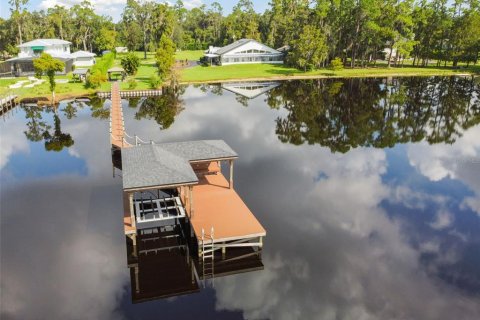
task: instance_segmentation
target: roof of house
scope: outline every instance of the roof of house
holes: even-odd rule
[[[122,157],[123,189],[137,189],[153,187],[193,184],[198,183],[198,179],[189,162],[228,159],[238,158],[237,154],[222,140],[202,140],[200,141],[192,141],[173,143],[164,143],[149,145],[141,145],[122,149]]]
[[[23,47],[42,46],[60,45],[63,44],[71,44],[71,42],[59,39],[36,39],[19,45],[16,47]]]
[[[211,52],[218,55],[222,55],[227,53],[241,46],[250,42],[255,42],[261,44],[257,41],[252,39],[241,39],[239,40],[234,42],[226,46],[219,48],[215,52]],[[276,50],[274,49],[272,48],[272,50]]]
[[[113,67],[107,70],[107,73],[118,72],[125,72],[125,70],[121,67],[115,66],[117,67]]]
[[[82,75],[86,75],[89,71],[89,69],[82,68],[78,68],[76,69],[72,72],[73,74]]]
[[[96,54],[91,52],[85,51],[77,51],[73,53],[71,53],[71,55],[73,58],[88,57],[92,57],[96,56]]]
[[[27,57],[16,57],[6,60],[6,62],[16,62],[31,61],[38,58],[37,56],[31,56]],[[72,58],[70,55],[54,55],[52,54],[51,56],[56,59],[57,59],[61,60],[65,62],[73,59]]]

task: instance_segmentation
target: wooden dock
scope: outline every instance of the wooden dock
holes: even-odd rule
[[[123,113],[123,108],[122,108],[118,82],[113,82],[111,90],[111,98],[110,121],[110,135],[111,145],[117,148],[122,148],[132,146],[125,140],[125,131]]]
[[[217,247],[222,247],[222,244],[233,241],[242,242],[241,240],[261,240],[267,233],[234,189],[229,187],[229,183],[221,172],[202,176],[198,185],[193,185],[193,198],[195,202],[195,208],[190,220],[199,244],[202,245],[204,241],[209,242],[211,233],[213,227],[213,241]],[[204,239],[202,239],[202,230],[204,230]]]
[[[17,105],[16,100],[18,96],[14,94],[7,94],[7,95],[1,98],[0,99],[0,115],[2,115],[4,116],[7,112],[11,110]]]
[[[123,184],[123,194],[124,210],[123,219],[125,235],[131,238],[135,246],[139,230],[160,226],[173,225],[183,221],[189,226],[190,236],[196,239],[198,254],[202,264],[207,260],[213,260],[218,251],[224,257],[228,248],[250,248],[257,251],[261,250],[266,231],[233,188],[233,164],[238,155],[222,140],[209,140],[163,143],[139,143],[136,136],[134,144],[130,144],[124,137],[134,138],[126,135],[118,83],[114,83],[111,90],[111,102],[110,132],[112,148],[121,151],[121,165]],[[222,163],[229,165],[229,180],[222,173]]]
[[[162,90],[123,90],[119,92],[121,98],[139,97],[143,97],[158,96],[162,95]],[[112,95],[111,92],[105,92],[101,91],[103,92],[97,92],[97,96],[102,99],[110,99]]]

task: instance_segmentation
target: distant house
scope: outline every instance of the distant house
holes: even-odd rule
[[[71,72],[74,61],[71,55],[70,48],[71,42],[59,39],[35,39],[37,40],[30,41],[17,46],[20,50],[18,56],[14,58],[6,60],[5,66],[15,75],[17,76],[34,74],[33,59],[37,58],[44,52],[49,54],[53,57],[65,62],[65,68],[63,73]]]
[[[128,48],[126,47],[115,47],[115,51],[118,53],[126,53],[128,52]]]
[[[84,51],[79,51],[72,53],[71,56],[74,60],[74,64],[76,67],[80,67],[91,66],[95,64],[95,54],[90,52]]]
[[[269,63],[282,64],[284,60],[284,54],[279,51],[258,42],[258,41],[251,39],[242,39],[223,47],[215,47],[211,46],[206,52],[202,60],[210,64],[226,65],[233,64]]]

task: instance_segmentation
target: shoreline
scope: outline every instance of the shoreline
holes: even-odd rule
[[[331,79],[329,78],[338,79],[363,78],[375,78],[398,77],[419,77],[442,76],[475,76],[475,73],[453,73],[449,72],[439,73],[434,73],[430,74],[426,73],[405,72],[405,73],[383,73],[364,75],[366,74],[352,75],[287,75],[267,77],[251,77],[223,79],[200,80],[182,81],[178,83],[182,85],[193,84],[218,83],[249,82],[250,81],[254,82],[257,81],[270,81],[268,80],[277,81],[298,80],[321,79]]]
[[[219,83],[251,82],[260,81],[277,81],[300,80],[323,79],[339,79],[362,78],[374,78],[397,77],[420,77],[443,76],[457,76],[464,77],[471,76],[475,77],[477,75],[472,72],[461,72],[457,73],[450,71],[444,72],[431,72],[433,73],[419,72],[379,73],[351,75],[327,75],[323,74],[311,75],[286,75],[266,77],[246,77],[223,79],[195,80],[179,81],[180,85],[198,84]],[[22,103],[36,103],[41,106],[45,105],[52,104],[51,95],[50,93],[45,95],[17,98],[17,102]],[[83,92],[81,93],[62,93],[56,94],[56,103],[65,100],[80,98],[91,98],[97,95],[100,90],[90,93]],[[127,89],[121,91],[136,91],[136,89]]]

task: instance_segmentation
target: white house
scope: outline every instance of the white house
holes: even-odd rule
[[[17,46],[20,50],[18,57],[21,58],[37,57],[44,52],[49,54],[56,58],[70,58],[70,48],[71,42],[59,39],[35,39],[37,40],[30,41]]]
[[[79,51],[71,53],[70,48],[71,42],[59,39],[36,39],[17,46],[20,50],[18,56],[12,59],[6,60],[6,67],[10,69],[15,76],[34,74],[33,60],[38,57],[43,53],[47,53],[57,59],[62,60],[65,64],[65,70],[61,73],[67,73],[71,71],[73,65],[80,67],[87,67],[95,64],[95,54],[87,51]]]
[[[84,51],[79,51],[72,53],[71,56],[74,60],[73,64],[77,67],[86,67],[91,66],[95,64],[95,54],[90,52]]]
[[[242,39],[223,47],[211,47],[205,51],[205,55],[203,59],[207,62],[221,65],[238,64],[265,63],[282,64],[284,60],[284,54],[279,51],[258,42],[258,41],[251,39]]]

